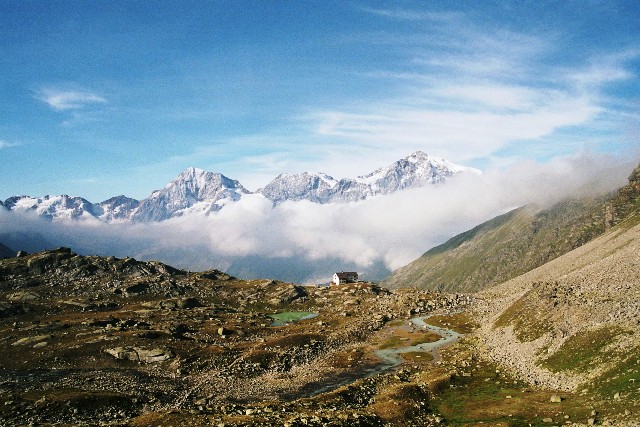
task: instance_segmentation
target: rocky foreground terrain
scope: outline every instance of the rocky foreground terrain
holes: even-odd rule
[[[503,341],[489,324],[528,291],[526,286],[507,298],[503,293],[478,297],[404,289],[391,291],[367,282],[334,287],[305,287],[268,280],[243,282],[217,270],[196,273],[181,271],[159,263],[123,259],[80,256],[65,248],[0,260],[0,425],[229,426],[354,426],[500,425],[504,426],[609,424],[632,425],[640,412],[636,381],[640,360],[635,345],[619,345],[623,337],[635,337],[634,325],[614,313],[616,302],[597,318],[620,320],[620,329],[597,350],[604,356],[612,342],[632,356],[614,379],[597,377],[617,390],[575,386],[585,382],[548,382],[538,375],[527,376],[518,364],[519,340]],[[412,347],[397,363],[381,358],[379,351],[437,342],[442,337],[409,321],[417,316],[430,316],[427,322],[462,334],[455,343],[429,352]],[[276,326],[272,314],[304,311],[318,316]],[[526,358],[541,348],[551,354],[569,344],[531,347]],[[568,338],[577,331],[566,330]],[[600,375],[614,375],[606,369]]]
[[[0,417],[3,425],[53,424],[158,425],[190,424],[195,425],[299,425],[381,425],[405,418],[385,407],[387,398],[376,401],[376,396],[401,392],[409,376],[420,369],[393,371],[365,378],[384,367],[374,353],[376,348],[432,340],[438,337],[408,326],[406,320],[411,314],[453,309],[468,303],[468,297],[408,291],[394,293],[365,282],[338,287],[304,287],[271,281],[239,281],[217,270],[191,274],[159,263],[122,259],[78,256],[66,247],[50,251],[0,260]],[[434,416],[428,404],[427,390],[418,387],[410,400],[399,399],[401,407],[410,406],[409,418],[427,424]],[[316,314],[315,318],[274,327],[269,314],[299,310]]]

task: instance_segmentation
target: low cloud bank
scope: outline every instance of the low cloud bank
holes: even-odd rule
[[[269,277],[298,282],[328,281],[334,270],[356,269],[369,279],[381,279],[385,274],[410,262],[432,247],[469,228],[518,206],[531,203],[550,205],[568,196],[578,197],[605,193],[623,185],[634,165],[618,159],[582,156],[556,160],[545,164],[530,162],[518,164],[506,170],[487,171],[481,176],[457,176],[445,184],[407,190],[355,203],[322,205],[304,201],[283,203],[274,209],[268,200],[251,195],[211,216],[182,217],[158,223],[140,224],[107,224],[92,220],[80,221],[47,221],[34,215],[0,211],[0,241],[13,249],[39,250],[56,246],[69,246],[81,254],[130,256],[140,259],[156,259],[191,271],[218,268],[243,277]]]

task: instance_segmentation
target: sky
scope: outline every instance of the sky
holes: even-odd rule
[[[0,200],[15,195],[71,194],[96,202],[121,194],[142,199],[191,166],[222,173],[255,191],[283,172],[321,171],[338,178],[360,176],[418,150],[487,172],[534,164],[558,165],[558,159],[584,154],[640,159],[640,2],[619,0],[379,2],[373,1],[45,1],[1,0],[0,9]]]

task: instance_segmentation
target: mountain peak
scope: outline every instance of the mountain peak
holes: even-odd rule
[[[447,178],[460,172],[476,170],[455,164],[444,159],[432,158],[422,151],[416,151],[408,156],[395,162],[388,166],[380,168],[365,176],[360,176],[355,179],[344,178],[339,181],[323,173],[317,173],[281,174],[266,186],[258,191],[276,204],[289,200],[308,200],[318,203],[349,202],[367,199],[372,196],[387,194],[407,188],[419,187],[429,184],[444,183]]]
[[[406,160],[414,162],[421,161],[427,161],[430,159],[428,155],[428,154],[418,150],[406,157],[405,160]]]
[[[162,189],[154,191],[149,198],[142,201],[133,216],[133,220],[138,222],[159,221],[182,215],[188,212],[195,212],[206,213],[219,210],[226,200],[237,201],[244,194],[250,193],[237,180],[233,180],[219,173],[208,172],[198,168],[190,167],[183,171],[173,180]]]
[[[210,173],[202,169],[194,167],[188,167],[188,168],[181,172],[178,176],[185,176],[204,175]]]
[[[457,165],[444,159],[434,158],[418,150],[386,167],[380,168],[367,175],[354,178],[335,179],[324,173],[282,173],[266,186],[252,193],[243,187],[240,183],[221,174],[189,166],[163,187],[154,191],[146,199],[137,200],[122,196],[116,196],[97,204],[93,204],[81,198],[66,196],[49,196],[41,197],[15,196],[0,203],[0,209],[13,210],[34,210],[42,215],[53,218],[61,217],[65,218],[96,217],[106,222],[119,221],[132,221],[137,222],[160,221],[189,213],[208,213],[218,211],[227,203],[240,200],[243,195],[252,194],[262,195],[276,204],[286,201],[308,200],[317,203],[352,202],[409,188],[444,182],[448,177],[461,172],[480,172],[473,169]]]

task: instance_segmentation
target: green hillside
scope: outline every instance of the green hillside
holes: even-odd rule
[[[634,213],[638,211],[640,188],[640,166],[633,171],[628,184],[613,194],[601,197],[566,200],[546,209],[533,206],[527,206],[506,213],[454,237],[445,243],[430,250],[413,262],[397,270],[382,283],[391,288],[409,287],[452,292],[474,292],[505,281],[531,270],[580,246],[604,233],[607,229],[631,216],[634,222],[640,220]]]

